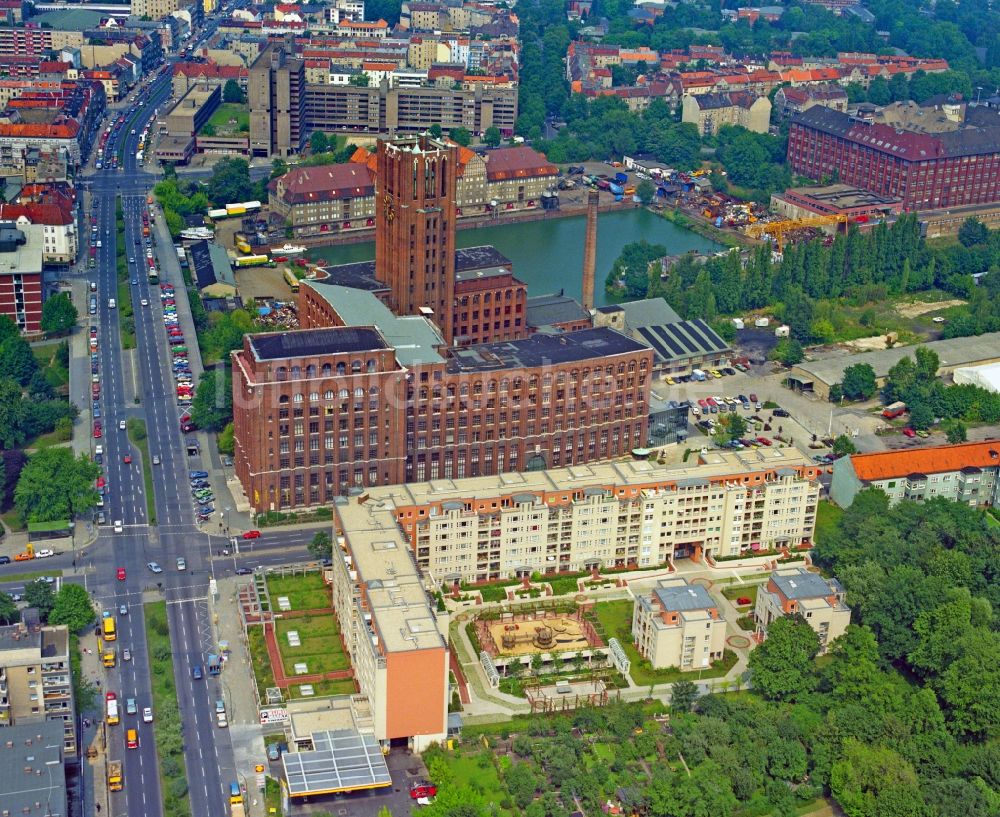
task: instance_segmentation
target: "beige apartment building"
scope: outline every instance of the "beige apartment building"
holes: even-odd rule
[[[356,229],[374,226],[375,208],[374,181],[366,164],[351,163],[295,168],[275,181],[269,195],[269,206],[272,213],[279,216],[292,227],[294,236],[318,235],[336,229]]]
[[[182,0],[132,0],[132,15],[141,18],[148,18],[152,20],[158,20],[178,10],[187,3],[182,3]]]
[[[682,122],[695,124],[700,135],[707,136],[717,133],[722,125],[738,125],[757,133],[767,133],[772,105],[767,96],[759,96],[742,90],[727,93],[686,94],[681,98]]]
[[[75,712],[70,662],[68,629],[64,626],[49,627],[34,623],[20,623],[0,628],[0,727],[29,724],[44,721],[62,721],[65,757],[76,757]]]
[[[708,591],[701,585],[689,585],[685,578],[661,580],[649,595],[636,596],[633,612],[632,633],[637,651],[656,668],[674,667],[686,671],[708,668],[712,662],[722,659],[725,647],[726,622]]]
[[[767,629],[774,620],[787,615],[799,613],[819,636],[821,645],[821,652],[825,652],[833,641],[844,633],[851,617],[851,611],[845,601],[846,592],[836,579],[826,579],[801,567],[774,571],[766,584],[758,591],[754,612],[757,639],[762,640],[766,639]]]
[[[660,466],[647,461],[620,461],[452,480],[448,479],[372,488],[367,493],[370,501],[390,506],[420,566],[434,581],[479,581],[607,567],[652,567],[685,558],[732,556],[753,550],[795,546],[812,541],[819,490],[817,466],[795,448],[770,449],[733,452],[710,451],[686,466]]]
[[[448,687],[447,615],[437,613],[430,585],[426,584],[394,519],[391,506],[363,495],[334,506],[334,525],[339,547],[335,547],[332,568],[332,597],[343,640],[349,654],[360,693],[368,699],[375,737],[386,747],[390,741],[406,741],[409,748],[418,753],[447,735]]]

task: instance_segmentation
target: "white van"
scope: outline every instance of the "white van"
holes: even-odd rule
[[[110,309],[115,309],[116,307],[116,299],[114,298],[109,298],[108,303],[109,310]]]

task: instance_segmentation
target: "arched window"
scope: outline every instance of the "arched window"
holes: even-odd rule
[[[275,375],[277,380],[287,380],[287,371],[286,367],[280,366],[275,371]]]
[[[309,399],[311,402],[315,402],[319,400],[319,393],[314,391],[309,394]]]
[[[316,375],[316,366],[312,364],[308,364],[306,368],[306,378],[314,378]]]
[[[324,363],[321,369],[322,376],[330,376],[332,373],[332,366],[328,363]]]
[[[362,399],[365,395],[365,390],[361,387],[356,387],[354,391],[354,397],[358,399]]]
[[[291,367],[291,375],[293,379],[297,379],[301,377],[301,367],[297,365]]]
[[[330,401],[334,399],[334,394],[333,390],[327,390],[324,394],[324,399],[328,401]]]
[[[293,397],[293,402],[297,404],[302,403],[303,401],[303,395],[300,393],[295,393]]]
[[[280,394],[278,401],[280,405],[284,405],[288,403],[289,401],[289,396],[284,394],[283,394],[281,396]]]
[[[349,396],[349,391],[346,389],[340,389],[338,395],[339,399],[346,400]]]
[[[346,366],[344,362],[338,362],[336,365],[336,369],[337,375],[346,375]]]
[[[360,360],[353,360],[351,364],[352,373],[357,373],[361,372],[362,368],[362,364]]]
[[[371,373],[376,372],[377,368],[377,363],[375,359],[368,359],[366,363],[367,372]]]

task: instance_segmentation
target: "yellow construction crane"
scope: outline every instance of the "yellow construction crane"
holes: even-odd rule
[[[746,234],[755,238],[761,238],[766,235],[770,236],[775,242],[779,251],[783,251],[786,234],[806,228],[845,224],[848,222],[848,217],[842,213],[833,215],[809,217],[752,224],[746,228]]]

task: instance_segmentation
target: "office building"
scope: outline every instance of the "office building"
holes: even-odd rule
[[[517,88],[476,85],[473,89],[456,89],[452,87],[391,87],[386,82],[378,87],[367,88],[350,85],[319,84],[306,86],[304,117],[307,131],[320,130],[325,132],[346,131],[390,137],[423,133],[438,124],[445,134],[458,127],[466,128],[475,135],[480,135],[491,126],[497,127],[505,137],[512,136],[517,113]]]
[[[991,204],[1000,201],[1000,111],[986,106],[945,105],[924,107],[905,102],[858,117],[817,105],[794,117],[788,139],[788,164],[794,172],[816,179],[836,177],[837,181],[901,201],[902,208],[908,211]]]
[[[1000,502],[1000,443],[994,439],[983,442],[969,442],[951,445],[921,447],[897,451],[886,451],[842,457],[834,463],[831,497],[840,507],[849,507],[859,491],[875,487],[888,495],[891,505],[903,500],[918,501],[939,497],[973,506],[997,506]]]
[[[846,592],[836,579],[827,579],[802,567],[776,570],[772,573],[766,584],[758,590],[754,610],[754,617],[756,624],[756,637],[761,641],[766,640],[767,629],[776,619],[793,614],[799,614],[819,636],[821,652],[825,652],[833,641],[845,632],[851,617],[851,610],[845,603]]]
[[[702,585],[689,585],[685,578],[660,580],[649,594],[637,595],[634,602],[632,626],[633,642],[639,654],[648,660],[654,669],[671,667],[686,671],[710,668],[711,662],[722,659],[725,649],[726,623],[716,602]]]
[[[394,522],[391,510],[358,496],[334,505],[334,526],[337,537],[332,566],[332,601],[361,694],[369,699],[373,735],[385,745],[401,742],[418,753],[446,737],[448,710],[448,675],[447,616],[435,613],[430,584],[426,584]]]
[[[5,727],[37,728],[49,724],[57,725],[63,756],[74,759],[77,755],[75,713],[69,649],[69,633],[65,626],[40,626],[35,611],[24,611],[28,621],[0,628],[0,744],[2,744]]]
[[[65,749],[61,724],[50,721],[0,728],[0,813],[20,817],[66,817],[70,816],[65,765]]]
[[[455,188],[458,170],[457,145],[425,136],[380,143],[377,153],[376,198],[376,278],[389,286],[389,307],[397,314],[422,314],[432,318],[441,331],[445,342],[450,345],[454,336],[455,268],[454,244],[455,226]]]
[[[247,91],[250,113],[250,151],[252,156],[288,156],[298,154],[308,133],[305,121],[306,87],[304,61],[294,55],[293,45],[289,40],[284,42],[272,42],[259,54],[250,67]]]

